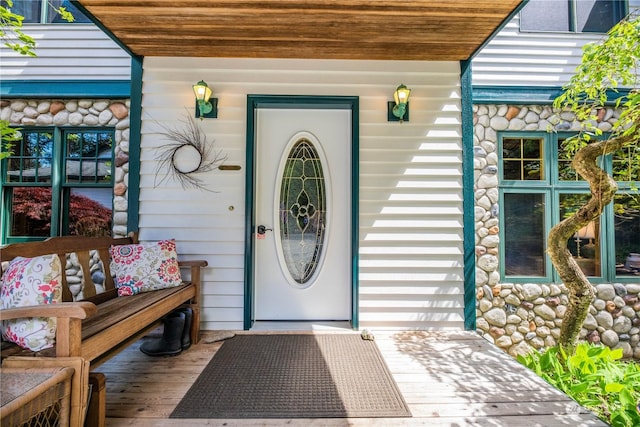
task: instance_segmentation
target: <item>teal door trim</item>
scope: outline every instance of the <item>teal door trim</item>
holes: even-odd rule
[[[131,78],[130,111],[129,162],[128,185],[128,205],[127,232],[139,232],[139,219],[140,213],[139,206],[140,184],[141,150],[142,105],[143,63],[144,58],[135,56],[131,58]]]
[[[476,285],[475,230],[475,206],[474,183],[474,169],[473,140],[474,135],[471,75],[471,61],[461,61],[460,65],[461,71],[461,106],[463,161],[463,208],[464,292],[464,324],[465,330],[476,330]]]
[[[351,260],[352,282],[351,297],[352,304],[351,313],[351,325],[356,330],[359,325],[359,308],[358,264],[359,242],[358,237],[359,219],[359,98],[350,96],[298,96],[276,95],[247,95],[247,117],[245,187],[245,250],[244,273],[244,329],[248,330],[252,327],[254,320],[254,295],[255,285],[253,272],[254,260],[255,204],[256,127],[257,109],[347,109],[351,111],[351,245]]]

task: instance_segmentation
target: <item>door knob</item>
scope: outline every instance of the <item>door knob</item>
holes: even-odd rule
[[[263,225],[259,225],[257,228],[257,233],[261,235],[263,235],[267,232],[265,231],[274,231],[270,228],[267,228],[267,227]]]

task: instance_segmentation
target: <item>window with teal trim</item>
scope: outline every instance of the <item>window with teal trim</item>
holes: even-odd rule
[[[113,174],[112,170],[115,135],[113,129],[96,129],[41,128],[39,129],[21,129],[22,139],[12,147],[12,155],[2,162],[2,202],[4,243],[28,240],[35,240],[58,235],[83,235],[92,236],[111,235],[112,225]]]
[[[557,282],[559,279],[546,253],[548,233],[553,226],[579,209],[590,197],[589,184],[572,169],[571,164],[572,156],[564,150],[563,143],[571,134],[537,132],[503,132],[499,134],[500,169],[501,173],[500,192],[502,233],[501,244],[501,272],[504,279],[519,282]],[[605,208],[601,217],[579,230],[568,242],[568,248],[585,274],[596,281],[619,281],[638,280],[640,276],[640,170],[637,160],[640,156],[640,148],[631,147],[600,159],[600,166],[614,177],[619,189],[612,203]]]
[[[529,0],[520,13],[520,31],[543,31],[589,33],[605,33],[625,16],[626,4],[625,0]]]
[[[24,17],[23,24],[30,24],[69,23],[56,12],[57,9],[62,7],[67,11],[72,13],[74,19],[73,23],[87,23],[91,21],[83,14],[68,0],[13,0],[13,5],[8,7],[6,0],[1,1],[2,6],[9,8],[11,12]]]

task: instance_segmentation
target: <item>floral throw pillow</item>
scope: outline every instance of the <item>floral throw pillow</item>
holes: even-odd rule
[[[111,263],[111,271],[115,277],[118,296],[126,296],[177,286],[182,283],[178,264],[175,239],[156,242],[127,245],[119,245],[110,247]]]
[[[2,309],[35,305],[60,303],[62,299],[62,266],[58,255],[53,254],[30,258],[17,257],[10,262],[2,277],[0,285],[0,305]],[[56,318],[37,317],[2,321],[2,337],[6,340],[13,342],[24,348],[34,351],[38,351],[55,346],[56,326]]]

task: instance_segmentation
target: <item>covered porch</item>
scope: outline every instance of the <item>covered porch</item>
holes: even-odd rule
[[[473,332],[424,331],[374,332],[376,342],[412,414],[411,418],[224,419],[170,419],[169,415],[224,342],[215,340],[219,332],[204,332],[201,342],[176,357],[160,358],[148,357],[139,351],[141,340],[98,369],[107,376],[107,427],[136,426],[193,426],[216,425],[254,426],[258,425],[331,426],[368,426],[377,425],[412,426],[417,425],[442,426],[606,426],[603,422],[565,395],[549,385],[509,356]],[[319,330],[302,333],[356,333],[351,331]],[[266,331],[244,331],[237,334],[274,333]]]

